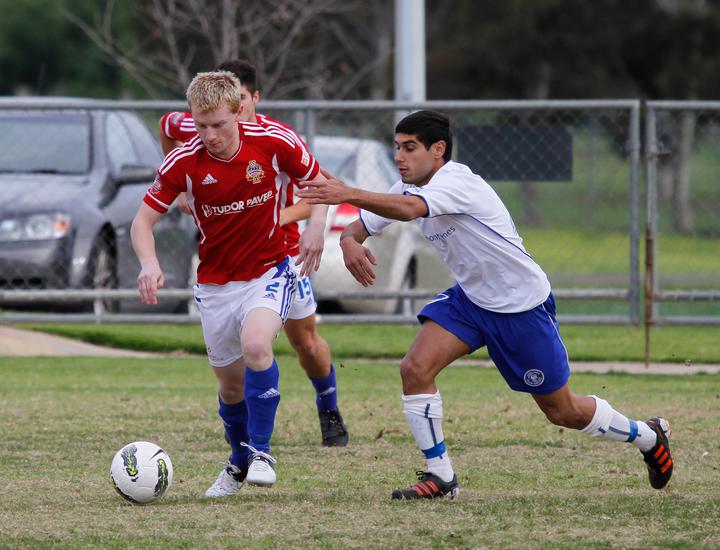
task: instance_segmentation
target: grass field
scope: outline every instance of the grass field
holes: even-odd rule
[[[97,344],[138,350],[162,352],[181,352],[206,354],[200,325],[71,325],[55,324],[51,325],[27,325],[28,327]],[[329,343],[336,359],[351,357],[378,358],[398,358],[403,356],[417,333],[417,325],[320,325],[319,330]],[[600,361],[644,361],[644,332],[642,327],[614,326],[577,326],[565,325],[560,329],[571,360]],[[652,353],[651,360],[655,362],[690,363],[720,363],[720,327],[684,327],[664,326],[655,328],[651,332]],[[283,332],[275,343],[276,354],[293,353]],[[483,348],[472,355],[477,358],[488,358]]]
[[[691,548],[720,546],[720,490],[719,375],[673,376],[573,375],[575,391],[600,394],[619,409],[640,418],[661,413],[672,421],[676,472],[666,491],[650,489],[638,450],[625,445],[598,441],[548,424],[527,395],[510,393],[495,370],[476,367],[450,367],[438,378],[445,405],[445,434],[461,485],[461,499],[453,502],[391,502],[390,490],[413,482],[413,471],[425,465],[405,425],[399,397],[401,393],[397,365],[344,362],[338,368],[340,403],[351,433],[351,445],[343,449],[320,448],[313,390],[292,357],[280,357],[282,399],[272,445],[278,461],[278,483],[271,489],[245,487],[237,497],[215,502],[202,497],[228,453],[216,414],[215,383],[205,358],[177,357],[154,359],[44,358],[3,358],[0,364],[0,422],[4,431],[0,450],[0,547],[67,548],[208,548],[231,547],[272,548],[485,548]],[[147,506],[131,506],[114,494],[107,472],[113,455],[126,442],[142,439],[155,441],[166,449],[175,464],[175,482],[164,499]]]

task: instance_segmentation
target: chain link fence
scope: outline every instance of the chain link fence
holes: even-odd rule
[[[720,102],[652,101],[646,104],[645,122],[647,175],[647,205],[645,307],[645,324],[720,324],[720,217],[717,212],[720,205]]]
[[[401,115],[419,108],[439,109],[449,115],[455,131],[454,160],[467,164],[490,183],[508,206],[528,251],[548,273],[556,295],[561,322],[635,324],[641,321],[640,101],[450,101],[421,103],[367,102],[261,102],[258,111],[293,125],[303,136],[322,165],[350,184],[377,190],[386,189],[398,178],[392,162],[394,125]],[[184,102],[62,100],[6,98],[0,101],[0,192],[5,206],[0,214],[0,322],[34,321],[95,322],[197,322],[189,306],[193,276],[196,230],[190,218],[173,209],[157,226],[156,243],[166,279],[158,308],[140,306],[134,282],[140,268],[130,246],[129,225],[161,159],[155,135],[159,118],[165,111],[186,109]],[[368,241],[379,261],[377,285],[369,290],[358,286],[346,271],[336,242],[341,229],[357,215],[354,209],[342,206],[330,210],[323,267],[313,278],[314,291],[321,305],[321,322],[414,322],[414,313],[437,292],[453,282],[427,240],[412,223],[395,223],[381,236]],[[717,257],[706,264],[667,271],[667,275],[717,289]],[[709,211],[695,220],[694,232],[716,223],[704,198],[718,195],[708,181],[698,198]],[[710,144],[718,128],[703,124],[704,143]],[[696,144],[703,159],[713,155]],[[658,246],[657,258],[664,258],[664,247]],[[659,165],[663,156],[647,156]],[[669,237],[683,240],[668,228]],[[703,255],[693,256],[701,264]]]

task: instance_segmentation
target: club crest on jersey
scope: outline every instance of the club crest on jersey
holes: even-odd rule
[[[248,165],[246,171],[246,179],[254,184],[260,183],[265,175],[265,174],[261,166],[255,160],[251,160]]]

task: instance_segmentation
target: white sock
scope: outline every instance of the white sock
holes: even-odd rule
[[[454,475],[450,459],[446,450],[442,428],[442,420],[443,414],[441,397],[439,391],[433,394],[402,395],[404,413],[411,431],[419,447],[426,456],[428,471],[436,475],[446,482],[451,481]]]
[[[656,433],[645,422],[632,420],[612,408],[608,402],[596,396],[590,395],[596,401],[596,409],[592,421],[580,431],[593,437],[632,443],[642,451],[647,451],[655,445],[657,437]]]

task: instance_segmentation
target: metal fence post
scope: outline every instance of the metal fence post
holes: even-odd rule
[[[629,282],[630,322],[637,325],[640,321],[640,277],[639,254],[639,186],[638,182],[640,155],[640,106],[639,102],[630,109],[629,134],[630,189],[629,197],[630,225],[630,278]]]
[[[655,259],[656,247],[655,241],[657,217],[657,165],[658,149],[656,135],[656,112],[654,108],[646,104],[645,136],[646,160],[646,230],[645,283],[644,287],[645,305],[645,364],[649,365],[650,355],[650,336],[651,328],[654,323],[656,306],[654,302],[656,287]]]
[[[314,142],[316,130],[315,110],[311,108],[307,108],[303,110],[304,114],[304,131],[305,141],[308,147],[309,151],[314,151]]]

